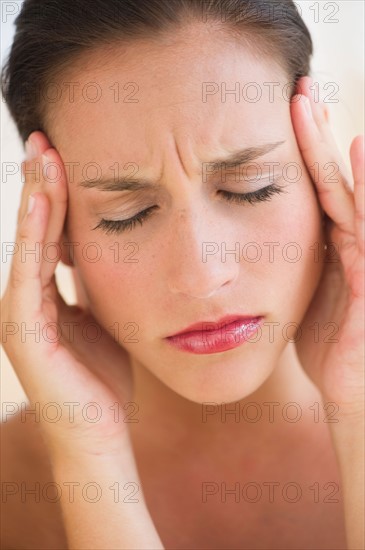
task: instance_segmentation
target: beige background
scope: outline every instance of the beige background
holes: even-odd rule
[[[331,82],[338,86],[338,92],[334,97],[339,99],[338,103],[327,103],[334,135],[349,168],[350,164],[348,152],[351,142],[356,135],[364,133],[364,0],[343,0],[335,2],[305,0],[296,2],[312,35],[315,51],[312,67],[312,75],[319,84],[319,90],[326,95],[334,88],[324,89],[325,85]],[[6,180],[2,176],[1,195],[1,243],[14,241],[17,213],[21,190],[21,181],[18,174]],[[18,167],[23,159],[22,146],[3,101],[1,107],[1,161],[3,167],[5,162],[14,162]],[[3,407],[7,402],[19,403],[26,400],[26,396],[2,348],[1,349],[1,398]],[[76,303],[70,269],[60,264],[57,268],[57,278],[60,290],[68,303]],[[9,17],[7,22],[2,16],[2,35],[1,54],[2,60],[7,53],[12,39],[14,17]],[[10,262],[1,261],[1,294],[3,294],[7,281]],[[339,22],[330,22],[337,19]]]

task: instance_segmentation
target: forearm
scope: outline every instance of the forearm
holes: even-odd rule
[[[340,421],[341,425],[336,426],[337,430],[331,430],[341,474],[347,542],[347,550],[364,550],[365,546],[364,535],[365,500],[364,495],[364,470],[365,466],[364,457],[364,418],[359,418],[358,422],[352,422]]]
[[[135,466],[121,457],[92,456],[80,459],[58,457],[53,460],[53,470],[54,480],[62,489],[61,506],[65,528],[70,549],[84,550],[99,549],[117,550],[124,549],[146,549],[161,550],[163,546],[148,510],[143,496],[140,480]],[[70,487],[70,490],[63,490]]]

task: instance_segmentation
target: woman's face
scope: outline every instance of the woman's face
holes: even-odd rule
[[[171,389],[186,398],[197,402],[238,400],[255,391],[271,374],[306,310],[319,280],[322,264],[316,260],[316,250],[323,244],[321,213],[312,183],[300,154],[291,121],[287,77],[274,62],[252,57],[243,46],[214,33],[204,26],[186,29],[173,37],[113,48],[112,53],[100,50],[87,58],[62,80],[63,103],[51,105],[49,123],[51,139],[65,163],[68,176],[69,204],[66,241],[74,242],[74,262],[92,311],[98,322],[119,339],[136,364],[140,363]],[[184,352],[170,345],[165,338],[197,322],[216,320],[228,314],[264,315],[260,337],[227,351],[200,355]],[[241,193],[253,192],[270,184],[276,174],[281,177],[276,184],[286,192],[275,194],[268,200],[255,203],[229,201],[222,192]],[[151,215],[132,229],[107,233],[102,227],[94,229],[102,220],[125,220],[154,205]],[[245,149],[267,146],[266,152],[257,158],[249,157],[247,165],[214,167],[211,163]],[[149,187],[133,190],[117,190],[81,185],[80,181],[108,179],[111,184],[131,178],[150,182]]]

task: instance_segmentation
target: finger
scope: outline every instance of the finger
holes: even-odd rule
[[[57,322],[60,327],[61,325],[59,321],[61,316],[67,319],[69,315],[70,307],[66,302],[63,297],[59,291],[57,284],[55,272],[52,276],[50,281],[47,286],[43,288],[43,314],[46,319],[51,319]]]
[[[26,213],[23,219],[18,226],[17,253],[13,255],[9,276],[10,298],[12,311],[16,311],[17,316],[25,322],[40,316],[42,311],[42,287],[40,278],[41,266],[42,245],[44,241],[50,210],[50,205],[47,197],[43,193],[35,192],[30,200],[30,205],[33,200],[33,208],[30,213]]]
[[[333,152],[333,156],[342,174],[344,180],[344,184],[351,190],[351,175],[346,164],[345,163],[340,152],[329,123],[329,119],[328,110],[325,104],[321,101],[315,100],[314,86],[312,77],[305,76],[298,81],[298,94],[306,96],[309,99],[312,113],[318,129],[324,142],[327,142]]]
[[[291,105],[292,120],[296,135],[299,148],[314,182],[323,209],[326,213],[342,231],[353,236],[355,231],[354,222],[354,197],[352,191],[346,184],[341,170],[333,156],[332,148],[324,140],[311,113],[310,102],[305,96],[300,95],[298,100],[293,101]]]
[[[321,109],[319,102],[314,100],[314,87],[313,80],[310,76],[305,76],[298,80],[296,94],[301,95],[305,95],[310,100],[312,111],[313,117],[319,129],[320,129],[322,124],[325,120],[323,109]]]
[[[59,242],[65,217],[67,202],[67,192],[66,175],[63,163],[56,150],[48,147],[49,141],[43,132],[33,132],[26,143],[28,158],[22,165],[25,179],[21,203],[18,214],[18,223],[22,220],[26,212],[28,195],[38,191],[46,194],[50,201],[51,209],[49,220],[49,227],[47,228],[42,257],[43,261],[43,267],[41,273],[42,286],[45,287],[50,281],[61,256],[61,249]],[[42,153],[47,155],[44,160]]]
[[[329,122],[329,112],[327,106],[323,103],[321,103],[321,106],[323,113],[324,118],[327,123]]]
[[[313,117],[320,132],[326,137],[330,128],[329,123],[329,112],[327,107],[323,101],[316,99],[315,89],[315,85],[312,78],[308,76],[300,78],[297,85],[297,94],[306,96],[309,99],[313,116]]]
[[[360,135],[355,138],[352,143],[350,149],[350,156],[354,182],[355,217],[355,225],[356,239],[360,249],[363,254],[365,253],[365,245],[364,241],[365,235],[365,226],[364,219],[365,215],[364,210],[365,195],[364,191],[365,183],[365,179],[364,174],[365,170],[364,147],[364,135]]]
[[[66,177],[66,173],[61,158],[55,148],[50,148],[42,155],[43,165],[43,174],[42,191],[46,194],[50,201],[51,209],[50,216],[45,238],[45,245],[43,257],[44,262],[42,266],[41,277],[43,287],[45,287],[50,283],[61,255],[60,240],[65,220],[67,208],[68,194]]]
[[[17,222],[20,223],[26,213],[27,207],[28,195],[41,189],[35,187],[40,183],[41,170],[40,157],[51,145],[47,137],[43,132],[35,131],[30,134],[25,144],[26,160],[21,165],[22,175],[25,180],[20,205],[18,211],[18,215]]]

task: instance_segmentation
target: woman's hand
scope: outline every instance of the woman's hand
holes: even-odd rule
[[[56,261],[46,260],[55,256],[55,246],[50,247],[48,254],[41,254],[48,242],[60,244],[68,203],[68,192],[65,168],[61,158],[42,132],[37,131],[30,135],[36,157],[22,164],[25,179],[19,211],[16,240],[17,250],[13,257],[8,284],[2,299],[2,344],[21,382],[33,408],[39,411],[39,420],[47,441],[55,452],[102,454],[118,453],[129,440],[125,415],[131,412],[132,379],[128,353],[93,319],[89,312],[76,306],[69,306],[58,291],[55,278]],[[94,343],[84,340],[83,329],[89,322],[98,328],[101,338]],[[61,177],[47,181],[47,175],[52,168],[42,166],[42,153],[47,153],[48,162],[57,163]],[[36,200],[32,212],[27,216],[28,198],[31,193]],[[38,256],[32,252],[38,248]]]
[[[347,547],[355,550],[364,548],[364,491],[364,332],[364,269],[365,265],[364,220],[364,136],[355,137],[351,145],[350,152],[352,179],[348,174],[328,124],[328,117],[324,104],[316,104],[311,97],[311,78],[305,77],[297,82],[301,100],[297,103],[298,95],[294,97],[291,106],[292,121],[301,153],[311,175],[316,167],[316,176],[312,179],[322,208],[325,214],[325,236],[327,247],[321,279],[302,322],[296,345],[298,356],[304,369],[320,390],[324,402],[332,402],[337,406],[336,417],[328,424],[341,473],[344,514],[346,527]],[[306,115],[306,108],[302,101],[306,97],[313,117]],[[339,169],[333,177],[333,166]]]
[[[310,91],[311,81],[310,77],[303,77],[298,81],[297,95],[292,98],[291,109],[292,120],[299,148],[310,174],[314,175],[314,167],[317,162],[316,177],[312,178],[320,203],[325,214],[325,237],[327,241],[327,252],[323,250],[324,262],[322,277],[301,325],[302,333],[296,344],[299,358],[303,367],[320,391],[325,401],[336,402],[342,417],[361,418],[364,413],[364,264],[365,259],[364,228],[364,136],[358,136],[353,140],[350,150],[352,177],[351,181],[332,135],[325,106],[314,102]],[[308,101],[313,117],[307,115],[303,100]],[[337,164],[338,172],[333,175],[333,168]]]
[[[88,311],[66,304],[56,286],[55,275],[56,262],[47,261],[47,255],[42,254],[47,243],[59,243],[63,231],[68,201],[66,173],[62,160],[42,132],[34,132],[31,137],[37,148],[36,157],[25,163],[25,181],[18,218],[17,240],[18,250],[14,256],[7,288],[2,300],[3,316],[2,343],[31,403],[32,409],[38,404],[41,428],[50,452],[54,481],[59,488],[72,482],[84,488],[92,485],[98,489],[98,499],[90,501],[84,497],[84,490],[77,492],[73,499],[67,498],[67,492],[62,489],[60,502],[69,548],[164,548],[146,505],[127,425],[124,421],[127,405],[132,395],[132,377],[128,353],[92,318]],[[41,165],[40,178],[31,172],[42,160],[41,156],[45,151],[50,162],[59,165],[61,177],[47,181],[48,170]],[[101,330],[101,337],[93,344],[83,339],[83,329],[87,323],[94,323]],[[138,495],[132,506],[113,491],[117,486],[118,490],[132,487]],[[37,199],[32,212],[27,216],[28,197],[30,193]],[[29,252],[24,261],[21,248],[33,251],[39,246],[40,250],[39,259]],[[38,330],[39,339],[24,331]],[[75,328],[65,336],[63,327]],[[61,336],[57,331],[61,327]]]

